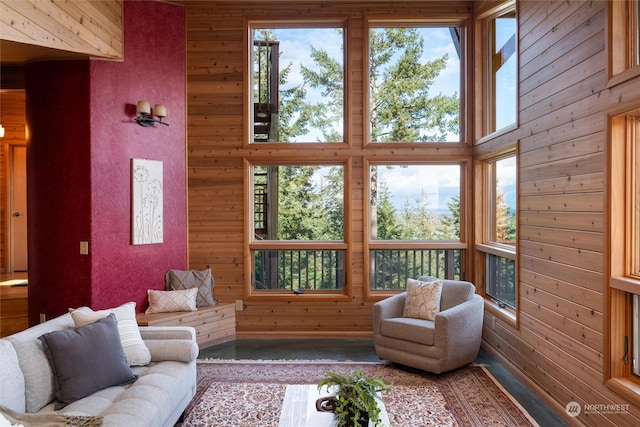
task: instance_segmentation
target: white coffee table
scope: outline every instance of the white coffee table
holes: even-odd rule
[[[279,427],[333,427],[337,426],[337,421],[333,413],[329,412],[317,412],[315,404],[316,400],[320,397],[328,396],[332,394],[325,389],[318,391],[316,384],[306,385],[287,385],[281,413],[279,421]],[[383,401],[379,401],[381,410],[380,417],[382,421],[382,425],[388,426],[390,425],[386,408]],[[370,421],[368,426],[373,427],[373,423]]]

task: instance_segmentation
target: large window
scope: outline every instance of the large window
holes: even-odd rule
[[[461,105],[460,98],[461,76],[461,28],[418,24],[401,26],[386,22],[370,21],[368,45],[369,111],[369,141],[378,143],[391,142],[460,142],[460,123]]]
[[[609,121],[611,144],[609,164],[609,234],[610,239],[609,256],[610,286],[606,289],[609,303],[608,319],[610,327],[609,340],[606,356],[608,362],[607,385],[634,402],[640,403],[640,370],[639,366],[640,334],[638,308],[640,292],[640,107],[612,115]]]
[[[516,241],[517,233],[517,165],[515,152],[511,152],[505,155],[486,159],[481,162],[481,178],[477,184],[483,189],[480,202],[486,208],[482,210],[482,228],[476,248],[485,261],[481,271],[486,296],[495,302],[498,307],[514,311],[517,307]]]
[[[273,291],[303,293],[309,291],[342,291],[345,287],[346,252],[344,243],[345,227],[345,165],[254,164],[248,165],[253,195],[251,202],[253,222],[253,237],[251,245],[252,265],[252,287],[254,291],[263,292]]]
[[[461,243],[461,195],[463,168],[462,164],[397,164],[372,162],[369,166],[369,265],[371,290],[397,290],[405,288],[407,278],[417,278],[421,276],[431,276],[453,279],[461,279],[463,274],[463,250],[466,246]]]
[[[344,28],[341,23],[308,24],[298,23],[294,26],[253,23],[251,27],[252,45],[251,71],[252,81],[252,92],[249,115],[251,119],[250,143],[311,143],[344,142],[345,74]]]

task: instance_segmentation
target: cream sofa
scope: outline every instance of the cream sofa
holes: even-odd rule
[[[151,361],[148,365],[130,367],[134,374],[138,376],[137,380],[130,384],[105,388],[74,402],[59,410],[54,410],[55,399],[54,395],[55,378],[39,337],[47,332],[73,329],[75,325],[70,314],[66,314],[0,340],[0,411],[7,419],[26,425],[57,425],[87,425],[152,427],[173,426],[195,394],[196,388],[196,360],[198,352],[194,329],[190,327],[140,327],[140,333],[151,354]]]
[[[472,283],[464,281],[444,280],[443,282],[439,313],[435,317],[435,321],[403,317],[403,311],[407,294],[405,291],[374,304],[373,319],[373,332],[375,349],[379,358],[437,374],[457,368],[474,361],[478,354],[481,345],[484,307],[483,299],[475,293],[475,287]],[[419,280],[427,281],[434,278],[423,277]]]

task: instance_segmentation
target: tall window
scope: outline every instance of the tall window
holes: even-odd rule
[[[488,56],[486,60],[487,66],[487,102],[486,131],[487,135],[516,123],[517,105],[517,73],[518,69],[517,50],[517,25],[515,9],[512,9],[486,21],[486,29],[488,46],[487,51]]]
[[[484,178],[484,192],[483,196],[486,209],[483,209],[484,227],[480,243],[476,247],[483,255],[485,260],[483,281],[486,295],[495,301],[499,307],[513,309],[517,307],[516,245],[517,229],[516,201],[517,197],[517,165],[515,153],[511,153],[505,156],[487,159],[482,164],[482,174]]]
[[[344,244],[345,226],[345,164],[325,165],[299,165],[254,164],[249,166],[250,178],[253,189],[252,212],[254,226],[251,247],[252,261],[252,288],[258,292],[303,292],[343,291],[345,286],[346,253]]]
[[[409,27],[370,21],[368,45],[369,103],[369,140],[376,143],[393,142],[460,142],[460,111],[461,63],[460,59],[461,43],[461,28],[415,24]]]
[[[318,25],[296,24],[297,26],[278,26],[254,23],[251,28],[252,42],[251,59],[252,93],[250,105],[251,129],[251,143],[319,143],[344,142],[345,72],[344,30],[342,23]]]
[[[640,105],[639,107],[610,117],[609,123],[611,139],[611,146],[609,164],[609,217],[609,266],[610,276],[607,294],[609,305],[610,342],[605,357],[609,363],[607,385],[636,403],[640,403],[640,377],[639,357],[640,347],[640,321],[638,314],[640,291]]]
[[[417,278],[421,276],[431,276],[453,279],[461,279],[463,274],[462,255],[465,245],[461,243],[461,182],[463,168],[461,164],[396,164],[378,162],[369,164],[369,243],[370,289],[375,290],[396,290],[405,288],[407,278]]]
[[[610,69],[609,68],[610,85],[616,84],[634,77],[640,75],[640,9],[638,0],[625,0],[617,1],[607,2],[608,12],[608,32],[610,49],[609,50],[610,59],[609,63]]]

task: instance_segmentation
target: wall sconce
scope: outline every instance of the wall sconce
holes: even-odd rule
[[[159,123],[164,125],[169,126],[169,124],[161,120],[167,116],[167,110],[165,104],[155,104],[153,110],[155,115],[159,119],[155,119],[151,114],[151,110],[149,101],[137,101],[137,110],[138,116],[134,120],[138,122],[141,126],[148,127],[152,127],[155,123]]]
[[[5,135],[5,129],[2,125],[1,123],[0,126],[0,138],[3,138]]]

